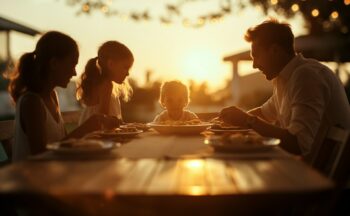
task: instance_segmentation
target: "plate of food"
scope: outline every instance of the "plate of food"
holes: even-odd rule
[[[158,132],[162,134],[170,134],[191,135],[198,134],[209,128],[212,124],[208,122],[203,122],[198,119],[193,119],[195,120],[185,121],[174,121],[154,122],[148,123],[149,126]]]
[[[149,130],[150,129],[150,125],[149,127],[146,123],[142,123],[135,122],[131,123],[128,123],[124,125],[119,126],[122,128],[125,127],[135,127],[136,129],[144,131],[144,132]]]
[[[251,134],[247,135],[239,134],[231,134],[231,135],[211,137],[209,140],[209,144],[214,147],[215,150],[223,152],[240,152],[261,151],[265,151],[274,148],[280,144],[280,139],[265,137],[258,135]]]
[[[49,150],[51,150],[56,153],[65,154],[92,154],[105,153],[111,151],[115,146],[113,142],[107,142],[99,140],[91,139],[70,139],[66,140],[52,143],[50,143],[45,147]]]
[[[102,137],[134,137],[139,134],[143,132],[143,131],[138,129],[135,127],[124,125],[124,126],[112,130],[96,131],[95,133],[96,135],[100,135]]]

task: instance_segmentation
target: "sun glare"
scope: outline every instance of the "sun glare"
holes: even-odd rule
[[[198,50],[187,53],[189,54],[185,55],[182,61],[182,66],[181,70],[186,79],[191,79],[197,82],[201,82],[206,81],[210,83],[215,85],[222,80],[222,76],[218,75],[218,73],[223,73],[223,71],[218,71],[221,67],[222,62],[221,55],[215,55],[215,53],[209,50]]]

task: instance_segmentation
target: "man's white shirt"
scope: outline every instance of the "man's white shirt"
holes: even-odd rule
[[[276,122],[279,126],[288,130],[291,134],[296,135],[298,142],[303,154],[306,158],[311,157],[312,149],[316,147],[314,143],[318,138],[315,136],[324,136],[324,134],[319,134],[318,131],[321,128],[328,128],[332,126],[339,126],[346,129],[350,129],[350,109],[343,85],[336,75],[327,67],[316,60],[304,58],[300,53],[290,61],[273,81],[273,95],[262,105],[261,109],[264,116],[268,121]]]

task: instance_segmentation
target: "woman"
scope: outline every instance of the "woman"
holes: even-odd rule
[[[69,36],[59,32],[51,31],[43,35],[37,43],[34,51],[21,56],[18,66],[10,78],[9,91],[16,105],[15,128],[15,133],[12,157],[14,161],[26,159],[29,156],[44,152],[47,143],[58,141],[65,138],[80,137],[86,133],[99,129],[104,123],[114,127],[113,122],[103,116],[93,116],[83,125],[67,136],[61,114],[57,95],[54,89],[57,87],[66,87],[72,76],[76,75],[75,67],[78,61],[79,53],[77,43]]]

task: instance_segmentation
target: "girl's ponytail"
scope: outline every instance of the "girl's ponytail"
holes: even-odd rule
[[[28,89],[37,88],[38,88],[37,83],[38,78],[36,62],[35,57],[35,52],[29,52],[31,53],[26,53],[22,55],[17,66],[12,74],[9,75],[10,82],[8,87],[8,91],[9,91],[14,101],[17,102],[18,99],[22,93]]]
[[[91,58],[87,63],[85,67],[84,73],[81,76],[81,81],[78,85],[77,90],[77,99],[83,103],[87,105],[94,103],[94,101],[92,101],[92,95],[94,91],[94,86],[96,86],[101,80],[101,71],[98,65],[98,57],[94,57],[96,58]]]

